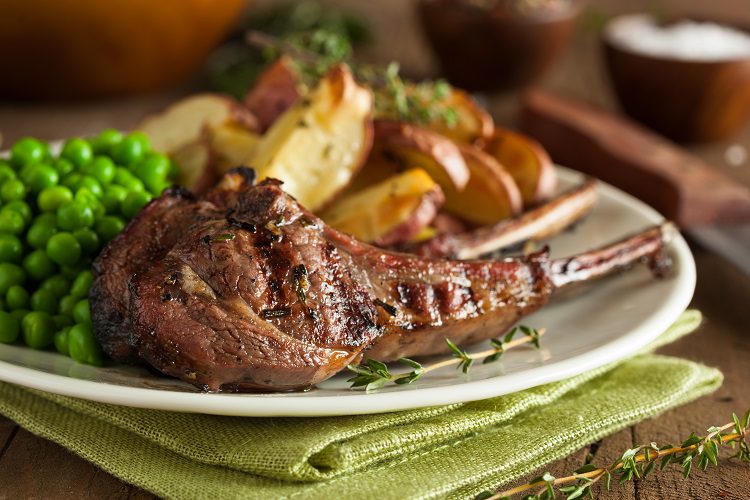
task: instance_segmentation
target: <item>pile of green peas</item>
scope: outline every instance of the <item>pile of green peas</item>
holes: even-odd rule
[[[165,155],[152,151],[148,138],[139,131],[125,135],[116,130],[108,129],[89,139],[73,138],[66,141],[58,155],[53,154],[47,143],[31,138],[22,138],[11,147],[9,155],[0,159],[0,343],[12,343],[21,340],[30,347],[37,349],[53,348],[79,362],[100,366],[104,358],[92,330],[88,293],[92,282],[91,263],[104,245],[118,234],[132,217],[155,196],[171,185],[177,174],[176,166]]]

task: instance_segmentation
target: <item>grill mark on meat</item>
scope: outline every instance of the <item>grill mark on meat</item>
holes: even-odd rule
[[[450,282],[446,282],[433,287],[436,309],[439,313],[454,316],[458,319],[462,319],[475,316],[476,314],[476,307],[469,302],[471,296],[467,291],[467,287],[463,287]]]
[[[98,289],[104,303],[125,287],[127,328],[118,330],[119,342],[156,369],[210,391],[264,389],[280,390],[309,387],[345,368],[346,364],[370,358],[386,361],[404,357],[446,352],[445,337],[459,344],[475,342],[503,332],[517,320],[544,305],[554,287],[601,275],[644,256],[655,266],[663,254],[662,230],[657,228],[602,249],[565,260],[550,261],[546,252],[504,261],[461,262],[422,258],[375,249],[334,231],[282,192],[278,181],[266,180],[249,189],[241,175],[222,180],[222,186],[244,186],[243,190],[209,194],[203,201],[184,201],[162,212],[148,207],[139,216],[141,234],[155,234],[155,238],[126,239],[125,235],[108,246],[109,255],[119,255],[115,262],[99,261]],[[281,219],[282,240],[273,242],[263,224]],[[102,277],[114,269],[116,278],[114,288],[102,287]],[[206,245],[200,238],[228,233],[235,235]],[[107,320],[95,315],[95,330],[106,329]],[[174,202],[162,197],[153,203],[156,208]],[[122,275],[123,268],[138,270],[137,275]],[[127,257],[138,256],[135,267]],[[316,310],[309,316],[307,306]]]
[[[375,298],[377,299],[374,299],[375,304],[376,304],[382,308],[391,316],[396,316],[398,312],[398,309],[394,306],[385,302],[379,298]]]

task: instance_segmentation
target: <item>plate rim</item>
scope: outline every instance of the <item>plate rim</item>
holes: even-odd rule
[[[231,416],[276,417],[311,417],[374,414],[461,403],[496,397],[565,379],[625,358],[639,351],[669,327],[689,305],[694,293],[696,282],[695,260],[682,234],[677,234],[671,243],[670,249],[674,260],[680,271],[675,278],[674,291],[663,305],[642,320],[640,324],[615,340],[564,360],[544,364],[515,372],[449,386],[430,387],[405,391],[360,393],[346,396],[284,397],[284,393],[250,394],[195,393],[126,386],[73,378],[0,361],[0,380],[6,382],[50,393],[103,403],[149,409]],[[656,224],[665,220],[657,211],[636,198],[600,180],[597,189],[618,201],[623,202],[646,219]],[[582,173],[563,167],[556,166],[565,178],[580,178]],[[367,401],[366,405],[361,404],[364,397]]]

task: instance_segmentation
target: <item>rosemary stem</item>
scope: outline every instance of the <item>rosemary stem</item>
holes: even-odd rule
[[[616,470],[624,464],[620,462],[610,467],[601,467],[585,473],[576,474],[560,478],[556,478],[552,483],[556,486],[573,482],[585,478],[591,479],[593,483],[597,481],[603,477],[607,471],[611,472]],[[684,447],[673,447],[658,451],[648,451],[648,458],[644,452],[634,457],[634,461],[638,463],[645,461],[654,461],[662,457],[693,450],[699,447],[700,443]],[[745,429],[743,433],[734,433],[723,435],[717,439],[715,436],[722,431],[734,427],[735,423],[728,423],[707,435],[707,438],[724,443],[732,441],[738,441],[750,435],[750,429]],[[485,500],[496,500],[503,497],[509,497],[529,490],[539,486],[544,486],[545,482],[538,482],[525,484],[500,492],[496,493]]]

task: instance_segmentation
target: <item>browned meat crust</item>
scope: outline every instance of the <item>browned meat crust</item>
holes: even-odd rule
[[[551,261],[546,250],[526,257],[496,261],[456,261],[390,252],[361,243],[330,228],[282,191],[280,181],[268,180],[251,187],[246,169],[230,173],[216,190],[200,201],[169,193],[153,203],[111,244],[97,261],[91,299],[95,309],[111,308],[94,314],[94,328],[107,353],[117,360],[129,361],[137,357],[166,374],[177,377],[208,390],[295,390],[318,383],[366,356],[382,360],[446,352],[445,337],[459,344],[473,343],[501,333],[524,316],[544,305],[555,288],[605,274],[643,258],[662,263],[664,235],[659,227],[603,249],[564,260]]]

